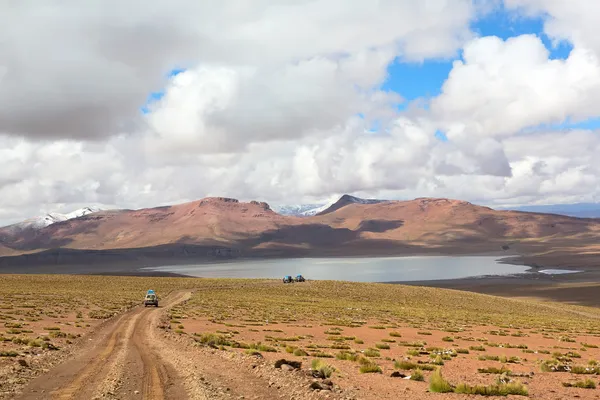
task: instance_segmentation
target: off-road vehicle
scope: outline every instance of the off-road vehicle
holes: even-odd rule
[[[158,307],[158,297],[155,293],[154,290],[148,290],[144,300],[144,305],[145,307],[154,305],[152,306]]]

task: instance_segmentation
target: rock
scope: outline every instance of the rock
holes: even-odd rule
[[[285,371],[292,371],[296,369],[292,366],[288,364],[282,364],[280,368]]]
[[[319,383],[320,382],[314,381],[310,384],[309,388],[313,390],[323,390],[324,386]]]
[[[321,382],[321,383],[328,386],[333,386],[333,382],[329,379],[326,379]]]
[[[297,361],[293,361],[284,359],[280,359],[275,362],[275,368],[281,368],[282,365],[288,365],[294,368],[295,369],[300,369],[302,364],[301,362]]]
[[[137,389],[136,391],[135,389],[134,394],[136,394],[136,395],[140,393]]]
[[[405,378],[406,376],[406,375],[399,372],[399,371],[395,371],[391,373],[390,377],[394,377]]]

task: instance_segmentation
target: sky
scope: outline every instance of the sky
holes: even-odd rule
[[[557,1],[553,0],[265,0],[206,2],[175,0],[168,3],[152,0],[49,0],[43,3],[25,0],[0,3],[0,226],[49,212],[67,212],[87,205],[108,208],[139,208],[186,202],[212,195],[266,201],[272,205],[322,203],[347,193],[362,197],[409,199],[417,197],[448,197],[493,206],[600,202],[600,63],[600,37],[596,33],[600,4],[586,0]]]

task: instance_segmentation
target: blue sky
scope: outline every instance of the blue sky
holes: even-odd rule
[[[429,60],[422,63],[407,63],[397,59],[388,69],[388,80],[383,84],[384,89],[400,93],[406,101],[400,108],[405,107],[408,102],[417,99],[429,99],[440,94],[444,83],[452,68],[452,62],[461,57],[460,51],[456,58],[441,60]],[[549,52],[551,59],[567,59],[572,49],[571,43],[563,42],[553,44],[551,39],[544,32],[544,20],[540,18],[523,17],[499,7],[495,11],[472,23],[471,28],[477,36],[496,36],[505,40],[509,38],[525,34],[534,34],[541,38]],[[578,129],[600,129],[600,118],[592,118],[588,120],[572,122],[568,121],[557,124],[532,127],[528,131],[543,130]],[[437,131],[435,136],[441,140],[446,141],[445,133]]]
[[[452,64],[455,59],[445,60],[434,60],[421,63],[407,63],[397,60],[388,69],[388,78],[383,88],[398,92],[408,101],[420,98],[437,96],[440,92],[443,84],[452,68]],[[567,43],[561,43],[553,48],[551,41],[543,32],[543,18],[526,18],[507,11],[502,8],[498,8],[493,12],[476,21],[471,25],[471,29],[479,36],[496,36],[504,39],[525,34],[535,34],[540,37],[550,52],[550,57],[554,59],[567,59],[572,47]]]
[[[142,113],[147,114],[150,112],[149,107],[150,104],[161,99],[164,95],[164,91],[158,91],[150,93],[146,100],[146,104],[143,106],[141,108]],[[185,71],[185,68],[177,67],[167,73],[167,78],[171,78]]]

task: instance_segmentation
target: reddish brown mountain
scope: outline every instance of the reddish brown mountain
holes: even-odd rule
[[[600,236],[600,221],[554,215],[495,210],[456,200],[422,198],[409,201],[357,202],[342,196],[340,201],[318,216],[304,218],[283,216],[272,211],[266,203],[253,202],[247,203],[225,198],[208,198],[185,204],[137,210],[102,211],[54,224],[37,231],[30,230],[16,233],[4,228],[0,229],[0,256],[41,252],[56,248],[104,251],[154,249],[152,254],[160,254],[164,251],[193,252],[195,256],[222,254],[298,256],[296,255],[332,255],[415,254],[428,252],[449,253],[470,253],[511,248],[523,252],[538,252],[547,250],[566,249],[597,243]]]

